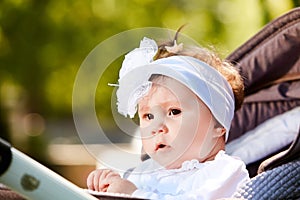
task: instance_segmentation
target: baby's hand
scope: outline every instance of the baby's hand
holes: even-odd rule
[[[135,185],[129,181],[121,178],[119,174],[118,173],[108,169],[97,169],[90,173],[87,179],[87,185],[88,189],[97,191],[106,192],[122,193],[131,194],[137,189]]]
[[[87,185],[88,189],[97,191],[106,192],[109,185],[113,180],[113,179],[120,178],[121,178],[119,174],[111,170],[107,169],[96,169],[90,173],[87,179]]]

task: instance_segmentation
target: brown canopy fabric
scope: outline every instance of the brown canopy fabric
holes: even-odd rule
[[[242,135],[247,131],[252,129],[261,123],[270,118],[300,105],[300,8],[296,8],[266,25],[264,28],[226,58],[239,67],[244,78],[245,86],[245,98],[244,105],[235,114],[231,128],[229,140],[230,141]]]

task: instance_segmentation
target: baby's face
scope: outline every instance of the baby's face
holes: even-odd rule
[[[140,126],[144,150],[156,161],[167,168],[179,168],[184,161],[193,159],[202,160],[208,157],[216,143],[215,130],[215,121],[210,111],[204,103],[188,88],[176,80],[166,77],[161,77],[155,80],[152,87],[146,96],[139,101],[139,110]]]

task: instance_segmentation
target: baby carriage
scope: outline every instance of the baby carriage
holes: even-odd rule
[[[300,86],[300,9],[297,8],[278,18],[267,25],[258,33],[231,54],[226,58],[241,68],[241,72],[245,79],[245,100],[243,106],[235,114],[231,128],[230,137],[227,146],[228,152],[241,157],[245,160],[252,180],[239,190],[235,197],[243,197],[247,199],[296,199],[300,198]]]
[[[296,8],[266,25],[263,29],[226,58],[240,68],[245,81],[245,100],[244,104],[235,114],[232,125],[227,147],[228,152],[233,155],[239,156],[247,163],[247,167],[252,179],[236,191],[235,197],[249,199],[295,199],[300,198],[300,119],[299,115],[300,101],[300,8]],[[22,199],[18,195],[2,186],[1,185],[0,196],[1,199]],[[0,145],[1,149],[1,159],[3,155],[2,145]],[[0,166],[4,165],[0,160]]]

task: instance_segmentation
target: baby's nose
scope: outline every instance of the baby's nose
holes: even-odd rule
[[[152,122],[151,125],[151,134],[154,135],[164,133],[164,134],[169,132],[167,131],[169,131],[167,126],[166,121],[167,120],[165,111],[159,106],[153,108],[154,117]]]
[[[169,132],[168,128],[165,122],[165,120],[161,121],[157,121],[156,124],[156,126],[155,124],[152,131],[152,135],[161,134],[165,134]]]

